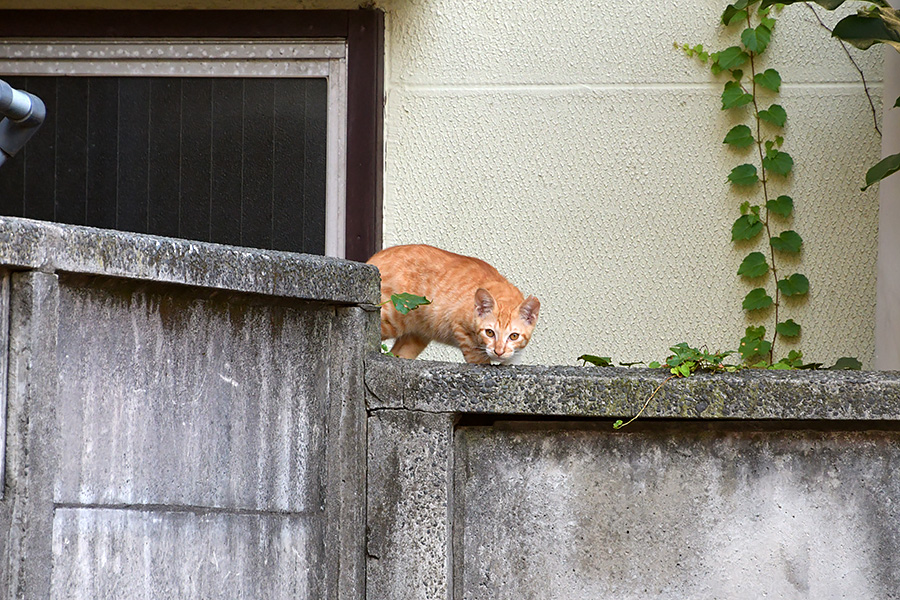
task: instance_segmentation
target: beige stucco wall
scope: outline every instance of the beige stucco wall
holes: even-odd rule
[[[748,322],[739,304],[750,287],[734,275],[743,256],[730,243],[730,227],[744,198],[730,190],[725,176],[745,158],[720,143],[735,119],[719,110],[721,81],[671,47],[674,40],[723,48],[733,43],[717,22],[725,1],[642,4],[633,0],[579,0],[527,2],[520,0],[383,0],[373,3],[386,11],[386,70],[384,244],[424,242],[489,260],[524,290],[542,300],[541,321],[526,363],[573,364],[581,353],[607,355],[621,361],[663,359],[670,345],[683,341],[716,349],[735,348]],[[843,355],[855,355],[870,367],[874,350],[878,191],[859,192],[864,170],[878,159],[880,144],[857,72],[804,6],[792,6],[782,13],[767,64],[779,70],[785,83],[779,101],[789,112],[784,149],[796,159],[789,192],[797,208],[790,225],[806,239],[800,269],[812,281],[808,303],[786,303],[784,316],[804,325],[800,346],[807,359],[825,363]],[[29,6],[50,8],[352,8],[364,3],[340,0],[157,0],[136,4],[131,0],[32,0]],[[876,104],[881,100],[881,52],[851,51],[866,71]],[[425,357],[458,359],[456,350],[427,350]],[[21,7],[21,0],[0,0],[0,7]],[[835,15],[820,11],[833,24]]]
[[[743,198],[725,184],[730,169],[745,160],[720,142],[735,120],[719,110],[721,82],[671,47],[674,40],[725,48],[734,38],[722,37],[718,19],[725,2],[715,1],[670,4],[585,0],[526,3],[516,0],[403,0],[392,3],[388,18],[385,201],[384,244],[425,242],[485,258],[542,302],[541,320],[527,362],[573,364],[581,353],[606,355],[622,361],[663,359],[670,345],[683,341],[713,349],[735,348],[748,322],[739,304],[750,287],[735,276],[744,253],[733,250],[729,232]],[[797,207],[791,225],[806,239],[800,268],[812,281],[809,301],[782,313],[805,326],[800,346],[808,359],[825,363],[843,355],[857,356],[870,366],[873,354],[878,191],[859,192],[865,168],[877,160],[880,145],[857,72],[804,6],[793,6],[782,13],[767,65],[779,69],[785,83],[779,100],[789,115],[784,149],[796,159],[790,190]],[[853,52],[865,69],[877,103],[881,96],[881,52]],[[453,358],[459,353],[429,351],[427,356]]]

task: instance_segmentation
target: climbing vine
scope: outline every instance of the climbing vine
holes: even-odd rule
[[[713,75],[727,75],[721,95],[721,110],[728,111],[746,122],[733,125],[723,140],[743,162],[733,168],[727,178],[730,185],[741,193],[756,193],[756,200],[743,202],[739,208],[740,214],[731,227],[731,240],[739,250],[750,248],[740,264],[736,275],[754,287],[743,297],[742,306],[758,324],[747,327],[737,350],[746,364],[775,364],[775,349],[779,337],[795,341],[800,335],[802,326],[793,319],[785,317],[785,298],[804,298],[809,291],[810,281],[800,272],[784,275],[782,259],[789,255],[799,255],[803,245],[802,236],[788,226],[795,209],[794,199],[786,194],[774,195],[775,184],[786,184],[795,165],[792,156],[782,149],[785,141],[783,133],[788,117],[786,110],[775,101],[782,85],[781,75],[773,68],[761,69],[759,60],[769,47],[776,24],[771,7],[759,8],[760,0],[740,0],[727,6],[720,19],[726,27],[739,31],[739,43],[717,52],[707,52],[702,45],[675,44],[688,56],[697,59],[709,67]],[[771,312],[770,330],[763,323]]]

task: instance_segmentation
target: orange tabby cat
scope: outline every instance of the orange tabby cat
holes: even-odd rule
[[[391,352],[396,356],[411,359],[417,357],[432,340],[459,347],[467,363],[517,363],[530,339],[538,317],[540,302],[533,295],[524,300],[523,294],[493,267],[481,260],[456,254],[426,245],[407,245],[388,248],[377,253],[367,262],[378,267],[382,276],[381,297],[384,302],[394,293],[407,293],[424,296],[432,302],[402,315],[389,303],[381,307],[381,339],[396,339]]]

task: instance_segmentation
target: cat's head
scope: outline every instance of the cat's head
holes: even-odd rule
[[[479,288],[475,294],[475,319],[481,346],[491,361],[506,364],[512,364],[520,361],[522,352],[529,342],[538,318],[540,303],[536,297],[530,296],[520,303],[500,298],[496,299],[485,288]]]

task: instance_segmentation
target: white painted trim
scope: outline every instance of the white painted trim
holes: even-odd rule
[[[330,40],[297,42],[293,40],[278,41],[226,40],[180,40],[169,42],[157,40],[128,39],[105,41],[55,40],[0,42],[0,59],[4,75],[204,77],[278,77],[327,79],[328,99],[326,142],[326,255],[343,258],[345,254],[346,228],[347,74],[347,42]]]

